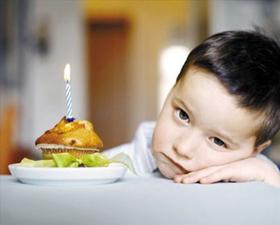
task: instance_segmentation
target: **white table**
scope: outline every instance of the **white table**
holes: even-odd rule
[[[210,224],[235,225],[239,224],[250,225],[273,225],[280,224],[280,188],[275,188],[259,182],[243,183],[221,183],[209,185],[192,184],[192,185],[177,184],[170,180],[165,179],[157,175],[153,177],[135,178],[128,177],[116,183],[103,185],[74,187],[68,186],[61,186],[57,187],[29,185],[20,183],[10,176],[0,176],[0,225],[104,225],[154,225],[158,224],[165,225],[181,225]]]

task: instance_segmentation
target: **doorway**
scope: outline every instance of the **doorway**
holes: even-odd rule
[[[89,120],[93,122],[96,131],[104,142],[104,149],[107,149],[129,141],[127,135],[128,111],[128,75],[128,51],[129,29],[129,24],[127,20],[122,18],[92,18],[87,23],[87,41],[88,63],[88,78]]]

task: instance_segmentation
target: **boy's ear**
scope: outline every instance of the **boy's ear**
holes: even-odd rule
[[[254,152],[255,156],[256,155],[260,153],[265,149],[271,145],[271,140],[267,140],[267,141],[255,147]]]

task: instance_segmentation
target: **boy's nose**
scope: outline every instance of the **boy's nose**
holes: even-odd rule
[[[184,135],[179,137],[175,142],[173,146],[175,152],[181,156],[185,157],[189,159],[193,158],[194,155],[199,145],[199,139],[198,134],[193,133],[187,136]]]

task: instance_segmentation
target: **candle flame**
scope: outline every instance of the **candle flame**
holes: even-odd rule
[[[64,80],[66,81],[70,81],[70,73],[71,69],[70,68],[70,64],[66,64],[65,68],[64,69]]]

